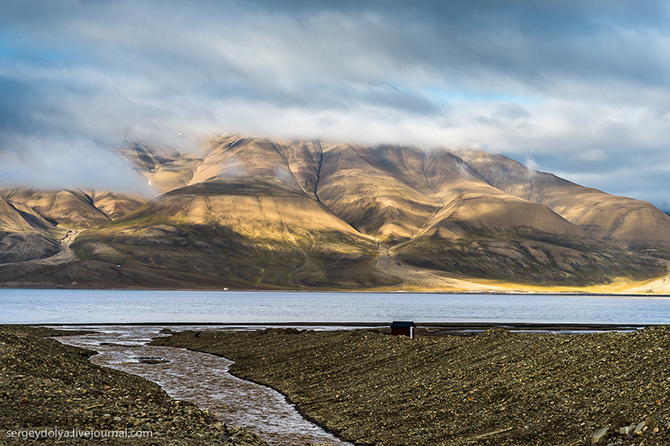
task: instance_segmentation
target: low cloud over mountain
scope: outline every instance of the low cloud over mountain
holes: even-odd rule
[[[212,141],[202,157],[152,148],[144,144],[133,144],[121,153],[130,165],[162,194],[151,200],[111,191],[0,189],[0,241],[4,246],[5,265],[0,265],[0,283],[13,286],[124,287],[184,288],[387,289],[438,291],[494,291],[539,289],[626,291],[667,274],[665,260],[670,258],[670,217],[647,202],[608,194],[526,167],[509,158],[475,150],[426,152],[409,146],[365,145],[311,141],[281,141],[226,134]]]
[[[476,148],[534,162],[542,168],[589,186],[653,201],[659,207],[669,207],[670,99],[667,52],[669,7],[661,1],[587,2],[565,1],[548,4],[527,1],[439,2],[303,2],[235,1],[186,3],[174,1],[56,2],[28,0],[3,3],[0,7],[0,174],[4,185],[79,186],[140,190],[145,186],[109,151],[123,145],[126,138],[200,155],[207,139],[226,131],[279,138],[322,139],[368,144],[391,143],[427,148]]]

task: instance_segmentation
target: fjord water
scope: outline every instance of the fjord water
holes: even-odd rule
[[[416,294],[406,293],[355,293],[167,291],[71,290],[37,290],[1,289],[0,294],[0,323],[50,323],[54,324],[95,323],[285,323],[293,322],[334,323],[358,322],[369,323],[396,320],[412,320],[422,322],[513,322],[651,324],[670,324],[670,298],[628,298],[618,297],[559,295]]]

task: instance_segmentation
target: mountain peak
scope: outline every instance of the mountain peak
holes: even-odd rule
[[[0,215],[5,215],[5,233],[21,231],[21,217],[31,210],[45,221],[85,228],[71,247],[78,255],[81,276],[116,287],[137,284],[180,287],[225,286],[296,288],[304,287],[361,289],[379,287],[439,290],[479,289],[502,290],[510,284],[575,287],[657,277],[666,271],[665,265],[651,257],[670,258],[670,218],[648,203],[611,195],[528,168],[509,158],[472,149],[423,151],[417,148],[391,145],[371,146],[313,141],[281,141],[222,134],[201,157],[134,143],[122,153],[162,194],[150,202],[114,192],[0,190]],[[115,265],[126,265],[121,276]]]

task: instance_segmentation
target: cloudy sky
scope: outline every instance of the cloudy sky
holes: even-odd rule
[[[667,2],[638,0],[576,1],[376,1],[145,1],[5,0],[0,3],[0,185],[27,183],[52,187],[63,186],[140,188],[138,177],[111,150],[132,139],[197,151],[211,135],[233,132],[281,138],[314,138],[367,143],[411,144],[428,149],[474,147],[505,154],[529,165],[608,192],[649,200],[664,210],[670,209],[670,15]]]

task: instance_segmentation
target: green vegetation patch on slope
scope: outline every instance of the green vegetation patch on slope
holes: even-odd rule
[[[594,284],[610,283],[614,278],[623,277],[639,280],[662,276],[666,271],[666,267],[653,258],[632,253],[600,243],[581,240],[557,239],[555,235],[527,234],[527,238],[522,238],[517,234],[501,233],[478,237],[474,234],[460,240],[448,240],[437,237],[420,237],[399,248],[395,254],[398,259],[410,264],[472,277],[545,285],[569,285],[580,286]]]
[[[202,284],[226,281],[236,288],[303,288],[308,287],[345,288],[363,288],[396,284],[399,280],[387,277],[369,265],[378,252],[376,244],[372,239],[361,235],[312,197],[306,196],[303,192],[280,187],[260,181],[238,180],[232,178],[223,183],[213,182],[198,184],[169,192],[125,217],[102,228],[90,230],[80,236],[71,248],[83,259],[120,264],[124,268],[131,268],[165,274],[174,273],[199,277]]]
[[[172,272],[198,276],[203,284],[224,280],[237,287],[299,287],[361,288],[394,284],[398,281],[382,275],[369,265],[376,254],[369,243],[361,245],[360,240],[341,233],[325,232],[311,235],[313,239],[297,244],[259,239],[251,240],[224,226],[186,225],[157,225],[120,231],[113,223],[114,228],[90,231],[79,237],[72,247],[81,258],[120,264],[124,268],[146,269],[165,274]]]

